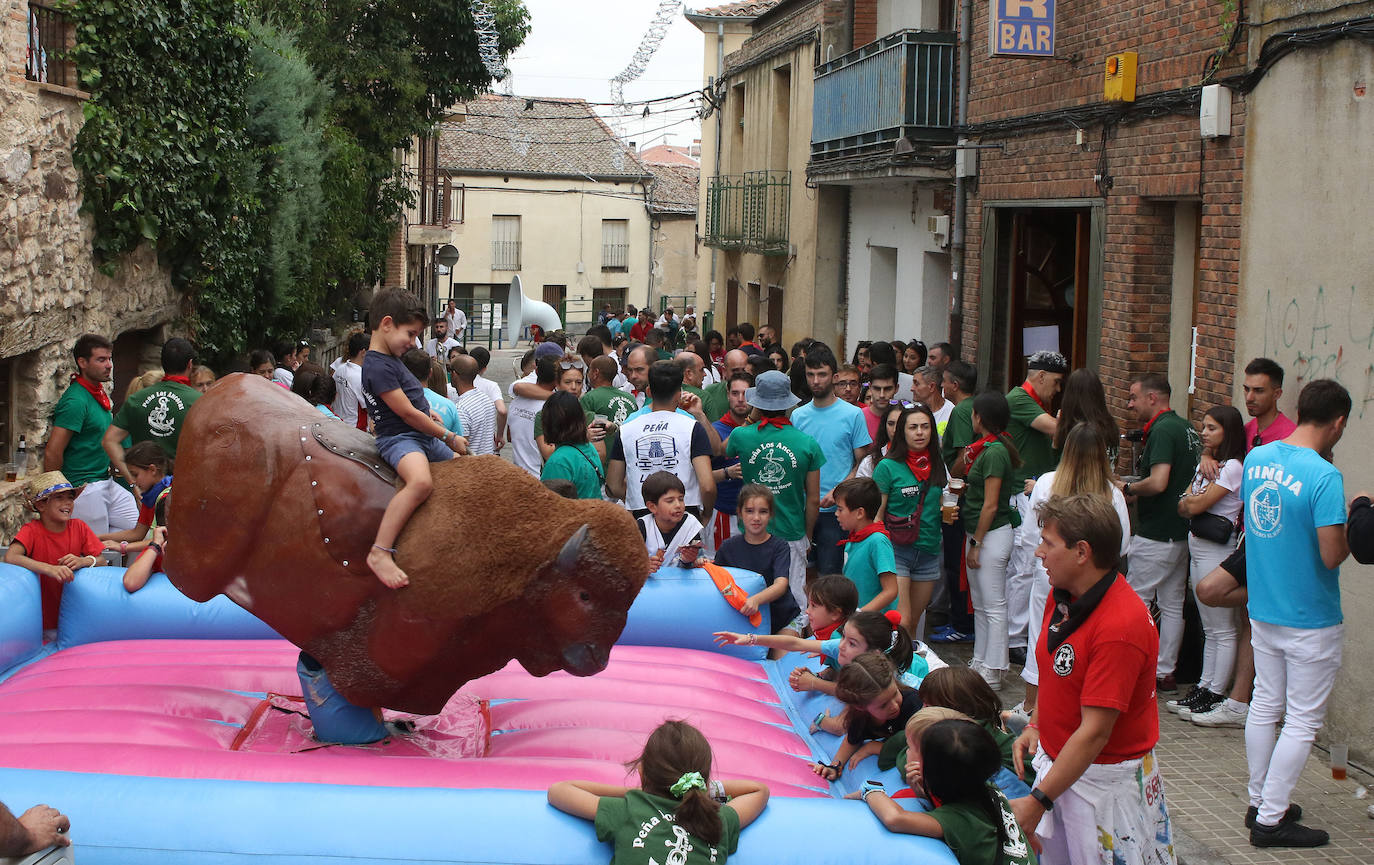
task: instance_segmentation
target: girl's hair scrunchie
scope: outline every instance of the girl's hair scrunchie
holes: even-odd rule
[[[700,772],[689,772],[682,775],[675,784],[671,785],[670,792],[675,798],[682,799],[691,789],[707,789],[706,783]]]

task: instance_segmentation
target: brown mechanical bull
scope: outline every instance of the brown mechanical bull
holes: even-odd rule
[[[255,375],[228,376],[195,403],[181,435],[170,514],[166,572],[183,594],[202,602],[222,592],[320,661],[337,691],[354,704],[436,714],[463,683],[501,668],[513,657],[537,677],[562,669],[579,676],[600,672],[648,573],[648,557],[633,520],[623,509],[604,501],[569,501],[547,490],[525,472],[496,457],[468,457],[433,465],[434,491],[400,535],[396,559],[412,580],[403,590],[389,590],[372,574],[365,560],[384,509],[394,491],[393,474],[378,456],[371,436],[324,417],[298,397]]]

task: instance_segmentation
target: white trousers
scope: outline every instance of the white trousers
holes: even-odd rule
[[[1292,792],[1308,757],[1316,733],[1324,723],[1327,704],[1342,657],[1343,624],[1319,629],[1299,629],[1250,620],[1256,674],[1254,691],[1245,728],[1245,739],[1249,772],[1248,803],[1259,808],[1258,822],[1268,826],[1277,825],[1290,805]]]
[[[1046,605],[1051,594],[1051,588],[1047,572],[1038,558],[1034,562],[1028,611],[1027,646],[1027,659],[1021,674],[1022,680],[1031,685],[1038,685],[1038,664],[1035,654],[1035,648],[1039,641],[1043,623],[1043,617]]]
[[[1035,831],[1043,847],[1039,859],[1040,865],[1173,865],[1177,861],[1173,850],[1171,825],[1157,763],[1153,750],[1142,758],[1115,764],[1093,764],[1056,800],[1054,810],[1043,815]],[[1034,755],[1033,765],[1039,778],[1044,778],[1053,766],[1053,762],[1043,750]]]
[[[790,557],[789,588],[800,609],[804,612],[807,608],[806,584],[807,572],[807,560],[811,544],[807,536],[795,541],[788,541]]]
[[[1037,533],[1022,529],[1037,517],[1030,509],[1029,496],[1019,491],[1011,500],[1011,505],[1020,513],[1021,525],[1012,529],[1013,537],[1006,576],[1007,588],[1009,646],[1024,647],[1028,645],[1029,604],[1035,559],[1035,541]]]
[[[1160,637],[1157,664],[1157,677],[1162,678],[1173,673],[1181,645],[1184,624],[1182,615],[1187,578],[1188,547],[1185,541],[1157,541],[1135,535],[1132,540],[1127,581],[1146,605],[1154,601],[1160,609]]]
[[[714,557],[719,548],[719,544],[716,539],[716,534],[720,535],[720,543],[731,537],[742,534],[738,527],[737,514],[727,514],[713,510],[703,535],[704,551],[708,557]]]
[[[97,535],[131,529],[137,524],[138,502],[130,490],[112,478],[88,483],[84,486],[75,501],[72,515],[86,523]],[[117,563],[120,555],[116,552],[104,554],[108,562]]]
[[[1008,669],[1008,626],[1007,569],[1012,547],[1012,526],[1004,526],[988,532],[979,548],[980,567],[967,567],[971,600],[974,611],[975,637],[973,660],[992,670],[1002,671]]]
[[[1237,609],[1230,607],[1213,607],[1205,605],[1196,595],[1198,583],[1235,550],[1236,543],[1217,543],[1199,538],[1190,534],[1188,541],[1190,578],[1192,590],[1205,636],[1202,671],[1199,686],[1217,694],[1226,694],[1235,665],[1237,642]]]

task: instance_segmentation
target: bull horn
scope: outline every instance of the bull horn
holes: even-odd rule
[[[556,560],[555,565],[559,570],[569,573],[573,573],[578,559],[589,532],[589,525],[583,524],[564,544]]]

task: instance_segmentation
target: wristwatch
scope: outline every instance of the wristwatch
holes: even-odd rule
[[[861,786],[861,799],[865,801],[869,794],[875,792],[885,792],[885,787],[882,782],[870,779],[865,781]]]
[[[1038,788],[1033,788],[1030,793],[1030,796],[1040,803],[1046,812],[1052,811],[1054,807],[1054,801],[1046,794]]]
[[[1131,490],[1131,483],[1126,481],[1122,488],[1122,492],[1125,497],[1131,495],[1130,488]]]
[[[970,548],[974,548],[979,545],[979,541],[975,538],[969,537],[969,544]]]

